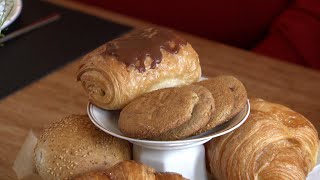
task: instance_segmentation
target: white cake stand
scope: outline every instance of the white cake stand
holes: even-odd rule
[[[176,172],[181,174],[186,178],[193,180],[194,179],[207,179],[207,176],[205,164],[205,150],[203,144],[212,139],[230,132],[239,127],[243,124],[249,115],[250,111],[250,103],[247,101],[245,108],[237,115],[226,123],[204,133],[181,140],[171,141],[156,141],[137,139],[130,138],[123,135],[118,128],[118,123],[119,111],[110,111],[102,109],[88,102],[87,111],[92,122],[99,128],[105,132],[116,137],[130,141],[133,145],[133,159],[148,165],[154,168],[159,172]]]

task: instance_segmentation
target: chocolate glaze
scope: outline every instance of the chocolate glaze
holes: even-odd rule
[[[105,56],[117,56],[118,60],[124,63],[128,66],[132,65],[141,72],[145,72],[145,65],[144,63],[148,55],[152,59],[151,68],[155,68],[162,60],[162,54],[160,50],[161,48],[172,54],[179,52],[181,44],[186,46],[187,42],[172,32],[164,29],[154,28],[150,28],[139,31],[133,33],[128,36],[117,39],[110,42],[106,44],[108,46],[103,54]]]

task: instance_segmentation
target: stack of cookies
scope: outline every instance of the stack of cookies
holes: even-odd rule
[[[232,76],[218,76],[213,78],[185,86],[162,89],[145,94],[137,98],[131,102],[121,111],[119,119],[119,127],[122,133],[129,137],[140,139],[159,140],[174,140],[183,139],[209,130],[230,120],[244,108],[247,98],[247,94],[245,88],[241,82]]]

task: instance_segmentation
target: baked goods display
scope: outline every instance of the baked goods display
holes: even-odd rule
[[[36,167],[40,176],[44,179],[66,179],[87,171],[110,167],[119,162],[131,159],[131,144],[128,142],[117,138],[105,133],[94,126],[90,121],[87,115],[70,115],[46,128],[40,137],[34,152],[35,156],[34,157]]]
[[[105,44],[93,51],[83,57],[76,77],[80,81],[88,96],[90,101],[97,106],[109,110],[121,109],[135,98],[143,94],[162,88],[186,85],[198,81],[201,75],[201,70],[198,55],[190,44],[174,33],[168,30],[156,28],[149,28],[133,32],[128,35],[112,41]]]
[[[81,83],[87,94],[90,102],[106,111],[113,110],[120,110],[118,128],[125,136],[137,139],[152,140],[153,145],[160,142],[153,141],[168,141],[182,146],[174,140],[183,140],[189,137],[211,130],[216,127],[227,123],[246,107],[248,96],[245,87],[240,80],[232,76],[223,75],[200,81],[201,71],[198,55],[189,43],[170,31],[157,28],[150,28],[134,32],[105,44],[83,57],[76,77]],[[286,107],[259,99],[253,99],[251,103],[251,113],[245,123],[239,128],[225,135],[213,139],[205,145],[208,172],[218,179],[305,179],[307,174],[315,166],[319,144],[317,132],[311,123],[303,116]],[[70,115],[46,128],[40,138],[34,152],[34,160],[38,173],[43,179],[110,180],[140,179],[153,180],[179,180],[185,179],[182,175],[172,172],[156,172],[154,168],[132,160],[131,143],[117,138],[101,131],[94,126],[87,115]],[[204,161],[204,149],[201,145],[202,165],[196,164],[206,177]],[[164,150],[158,147],[150,154]]]
[[[217,179],[286,179],[305,180],[307,175],[315,165],[318,152],[318,135],[314,126],[304,117],[300,114],[282,105],[268,102],[261,99],[250,100],[251,108],[251,113],[248,119],[241,127],[230,133],[212,140],[206,144],[207,168]]]
[[[157,173],[153,168],[138,162],[132,160],[130,161],[124,161],[120,162],[112,167],[105,170],[88,172],[80,175],[77,177],[73,179],[75,180],[130,180],[181,180],[185,180],[182,175],[175,173]]]
[[[119,119],[119,129],[127,136],[134,138],[158,140],[172,140],[183,139],[196,133],[199,129],[207,124],[211,116],[214,112],[214,100],[209,90],[201,86],[192,85],[176,88],[170,88],[158,90],[144,95],[136,99],[130,103],[121,111]]]

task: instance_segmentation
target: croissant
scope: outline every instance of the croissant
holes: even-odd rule
[[[226,135],[213,139],[206,144],[206,155],[208,171],[217,179],[228,179],[232,180],[239,179],[275,179],[280,180],[282,179],[305,180],[308,173],[315,166],[317,157],[318,147],[318,135],[314,126],[304,117],[298,113],[282,105],[272,103],[259,99],[251,100],[251,114],[245,123],[238,129]]]
[[[164,179],[169,180],[185,180],[180,174],[174,173],[156,173],[154,169],[150,167],[140,163],[138,163],[132,160],[128,160],[130,161],[123,161],[104,171],[100,171],[92,172],[85,173],[75,178],[74,180],[130,180],[160,180]]]
[[[189,43],[184,40],[170,31],[156,28],[150,28],[134,32],[128,35],[107,43],[86,55],[82,58],[79,69],[77,73],[77,78],[81,83],[89,97],[89,100],[94,104],[102,108],[110,110],[121,109],[133,99],[143,94],[162,88],[186,85],[198,81],[201,75],[201,70],[198,55]]]

